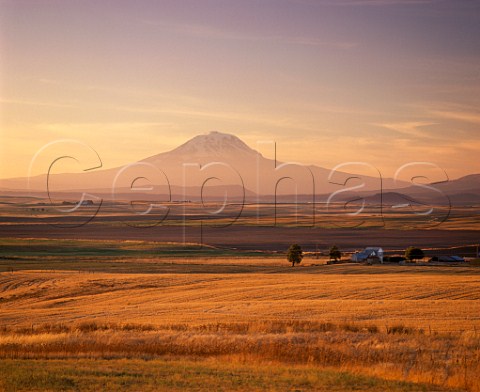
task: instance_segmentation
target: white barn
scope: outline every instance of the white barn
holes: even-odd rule
[[[383,259],[384,253],[383,249],[380,247],[368,247],[363,250],[364,251],[356,252],[352,255],[351,260],[355,262],[365,262],[369,260],[379,260],[381,264],[382,262],[383,264]]]

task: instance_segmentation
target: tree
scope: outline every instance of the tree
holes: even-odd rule
[[[410,246],[412,247],[407,248],[405,252],[405,258],[410,261],[421,259],[423,259],[425,256],[423,250],[417,247]]]
[[[330,248],[329,253],[330,260],[332,260],[332,259],[336,261],[340,260],[342,256],[342,254],[338,247],[335,245],[334,245]]]
[[[291,263],[293,268],[295,264],[301,263],[300,262],[302,261],[303,257],[303,252],[301,247],[297,244],[292,244],[289,248],[287,254],[287,260]]]

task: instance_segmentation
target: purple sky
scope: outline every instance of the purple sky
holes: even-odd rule
[[[412,161],[429,161],[440,165],[453,177],[480,171],[480,161],[477,157],[480,144],[480,1],[317,0],[197,1],[104,1],[0,0],[1,74],[0,98],[2,148],[0,177],[25,176],[31,157],[46,143],[61,138],[74,138],[90,144],[99,152],[107,168],[140,159],[172,148],[197,134],[215,130],[236,134],[254,147],[257,140],[277,140],[280,159],[300,161],[330,167],[347,160],[366,160],[390,176],[402,164]]]

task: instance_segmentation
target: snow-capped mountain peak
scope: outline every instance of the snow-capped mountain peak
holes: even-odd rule
[[[212,131],[211,133],[196,136],[170,152],[176,154],[195,156],[216,156],[228,154],[259,154],[254,150],[252,149],[236,136],[235,135]]]

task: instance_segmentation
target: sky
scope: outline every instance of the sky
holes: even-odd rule
[[[480,0],[225,0],[102,0],[0,0],[0,178],[26,176],[33,156],[46,144],[59,139],[73,139],[87,144],[97,151],[105,168],[115,167],[172,149],[196,135],[216,131],[235,134],[252,147],[260,140],[274,140],[277,144],[277,157],[284,161],[295,161],[330,168],[347,161],[363,161],[375,166],[386,176],[392,176],[399,167],[409,162],[426,161],[440,166],[453,178],[480,171]]]

